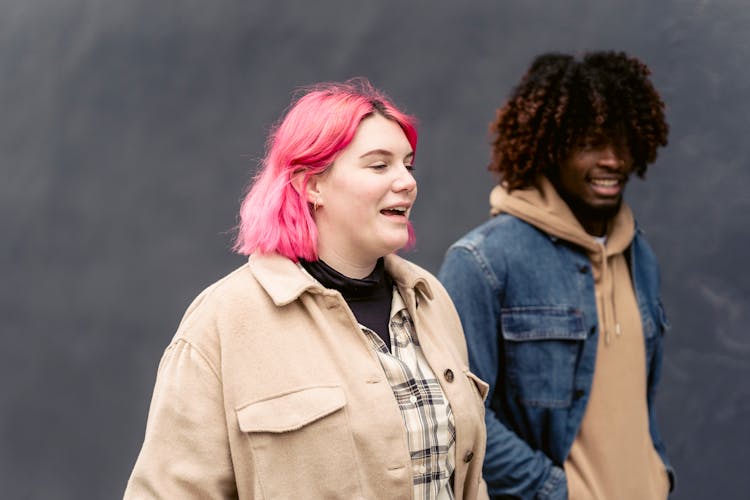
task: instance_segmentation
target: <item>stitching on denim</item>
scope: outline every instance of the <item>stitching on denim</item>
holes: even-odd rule
[[[501,287],[500,281],[492,270],[487,259],[484,256],[478,249],[475,244],[467,242],[454,244],[451,248],[451,250],[464,250],[471,256],[484,275],[489,281],[493,291],[497,293]]]
[[[529,399],[519,398],[519,400],[523,405],[531,407],[544,408],[565,408],[570,406],[572,402],[572,398],[560,399]]]

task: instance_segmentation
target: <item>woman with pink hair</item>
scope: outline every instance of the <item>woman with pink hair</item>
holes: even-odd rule
[[[294,102],[270,135],[263,164],[242,204],[235,251],[249,256],[247,263],[202,292],[188,309],[159,366],[144,442],[125,492],[125,498],[464,499],[487,498],[481,473],[485,442],[483,399],[487,385],[469,372],[466,346],[458,317],[443,287],[430,273],[394,254],[414,240],[409,215],[418,191],[413,173],[417,136],[414,119],[397,109],[388,98],[363,79],[311,86]]]

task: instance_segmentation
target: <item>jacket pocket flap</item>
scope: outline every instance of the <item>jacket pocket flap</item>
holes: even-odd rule
[[[242,432],[262,432],[281,433],[299,429],[342,408],[346,405],[346,397],[343,389],[338,386],[319,386],[307,388],[251,403],[236,410],[239,426]]]
[[[539,306],[541,307],[527,307],[507,308],[502,310],[501,321],[503,337],[509,341],[548,340],[583,340],[587,337],[582,310],[570,307]]]

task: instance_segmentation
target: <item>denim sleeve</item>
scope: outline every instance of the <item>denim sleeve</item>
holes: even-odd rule
[[[647,395],[650,432],[654,446],[665,465],[666,471],[669,478],[670,488],[671,493],[676,485],[676,477],[675,470],[667,459],[665,446],[658,428],[657,420],[655,410],[655,403],[657,388],[660,379],[663,353],[663,341],[660,334],[658,338],[649,371]],[[660,302],[659,307],[660,322],[659,327],[663,333],[670,328],[670,327]]]
[[[438,275],[454,303],[459,314],[465,334],[472,371],[489,384],[490,388],[485,402],[486,408],[487,445],[483,473],[491,497],[531,499],[567,500],[567,483],[563,469],[554,465],[544,453],[534,450],[522,439],[502,423],[492,406],[499,373],[500,311],[501,298],[504,293],[504,274],[502,262],[493,262],[494,269],[481,252],[470,246],[453,245],[448,251]]]

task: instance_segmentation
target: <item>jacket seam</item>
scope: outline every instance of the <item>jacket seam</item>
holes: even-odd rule
[[[478,266],[479,268],[486,277],[491,280],[491,284],[493,291],[497,293],[500,289],[500,280],[499,280],[481,251],[476,246],[465,243],[455,244],[452,248],[456,250],[464,250],[471,256]]]
[[[206,354],[202,350],[199,346],[183,337],[178,338],[170,348],[175,346],[179,343],[184,343],[196,352],[199,356],[208,366],[214,376],[219,383],[221,383],[221,378],[219,372]]]

